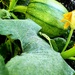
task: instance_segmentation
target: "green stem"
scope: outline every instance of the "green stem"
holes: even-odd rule
[[[72,48],[61,53],[61,55],[64,59],[68,59],[69,58],[75,56],[75,46],[73,47]]]
[[[71,57],[68,59],[73,60],[75,61],[75,57]]]
[[[18,19],[17,16],[10,12],[11,16],[15,19]]]
[[[16,4],[18,0],[10,0],[10,3],[8,11],[12,11],[16,5]]]
[[[47,39],[49,43],[51,48],[53,49],[53,47],[51,43],[51,39],[45,34],[41,32],[39,32],[40,35]]]
[[[13,11],[16,12],[18,12],[26,14],[27,8],[27,6],[23,6],[19,5],[15,7]]]
[[[73,33],[74,28],[73,30],[72,27],[68,37],[66,44],[62,51],[63,53],[65,51],[70,41],[71,37]]]

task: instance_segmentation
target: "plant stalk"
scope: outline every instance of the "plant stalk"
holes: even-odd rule
[[[41,32],[39,32],[40,35],[44,37],[44,38],[48,40],[49,43],[51,48],[53,49],[52,42],[51,44],[51,39],[45,34]]]
[[[65,51],[61,53],[61,56],[65,59],[69,59],[71,57],[75,56],[75,46],[71,48],[70,49]]]
[[[71,57],[68,59],[73,60],[75,61],[75,57]]]
[[[16,15],[15,14],[10,12],[10,14],[14,19],[18,19]]]
[[[27,6],[23,6],[19,5],[15,7],[13,11],[16,12],[18,12],[26,14],[27,8]]]
[[[10,4],[8,10],[8,11],[12,11],[16,5],[16,4],[18,0],[10,0]]]
[[[63,53],[65,51],[71,39],[71,37],[73,33],[74,28],[73,30],[72,27],[68,37],[66,44],[62,51]]]

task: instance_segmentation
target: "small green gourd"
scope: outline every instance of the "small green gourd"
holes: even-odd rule
[[[51,37],[59,36],[63,34],[65,32],[64,27],[64,23],[61,22],[62,18],[63,18],[63,14],[67,13],[68,11],[67,10],[62,4],[55,0],[30,0],[29,4],[27,5],[29,6],[16,6],[13,11],[15,12],[18,11],[16,12],[21,12],[25,14],[26,16],[26,18],[32,19],[34,21],[39,25],[42,27],[41,31]]]
[[[51,37],[58,36],[59,36],[64,33],[64,27],[63,29],[64,23],[61,22],[62,17],[63,19],[63,14],[68,12],[66,8],[61,4],[58,2],[54,0],[31,0],[27,8],[26,15],[26,17],[31,19],[35,21],[37,23],[42,27],[42,30],[41,31],[45,33]]]

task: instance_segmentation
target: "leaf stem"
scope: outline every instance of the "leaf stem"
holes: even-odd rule
[[[12,11],[16,5],[16,4],[18,0],[10,0],[10,3],[8,11]]]
[[[47,39],[49,43],[51,48],[53,49],[51,42],[51,39],[45,34],[41,32],[39,32],[40,35]]]
[[[68,59],[73,60],[75,61],[75,57],[71,57]]]
[[[10,12],[10,14],[14,19],[18,19],[16,15],[15,14]]]
[[[26,14],[27,8],[27,6],[25,6],[19,5],[15,7],[13,11],[16,12],[18,12]]]
[[[71,48],[70,49],[65,51],[61,53],[61,56],[65,59],[69,59],[70,58],[71,60],[71,57],[75,56],[75,46]]]
[[[72,27],[68,37],[66,44],[62,51],[63,53],[65,51],[70,41],[71,37],[73,33],[74,28],[73,30]]]

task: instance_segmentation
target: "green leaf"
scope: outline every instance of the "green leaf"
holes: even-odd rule
[[[0,18],[4,18],[2,19],[6,18],[10,18],[10,14],[7,10],[3,9],[0,9]]]
[[[0,55],[0,75],[9,75],[7,68],[5,66],[3,57]]]
[[[41,27],[37,25],[37,24],[30,20],[0,20],[0,34],[3,35],[10,35],[11,38],[16,40],[16,39],[20,40],[22,45],[22,49],[25,50],[25,48],[27,45],[29,41],[27,40],[32,40],[33,39],[34,42],[34,38],[33,37],[37,36],[36,32],[37,34],[38,32],[41,28]],[[34,36],[31,35],[35,34],[34,35]],[[36,38],[36,40],[37,40],[37,39]]]
[[[54,38],[54,40],[56,43],[58,48],[58,52],[61,52],[64,47],[66,43],[66,40],[64,38],[58,37],[56,38]]]
[[[13,40],[12,39],[8,37],[9,38],[6,38],[5,42],[0,45],[0,53],[3,57],[6,63],[11,57],[17,56],[16,55],[21,53],[21,50],[17,43],[15,43],[15,41],[17,42],[18,40]],[[19,43],[20,42],[18,42],[18,43]]]
[[[52,46],[54,50],[58,52],[59,50],[57,45],[54,39],[51,39]]]
[[[1,44],[0,47],[0,53],[4,58],[5,59],[9,56],[11,51],[12,51],[12,48],[10,40],[5,41],[7,42]]]
[[[49,53],[41,53],[43,52],[39,53],[24,53],[20,56],[17,56],[11,59],[6,65],[7,69],[8,67],[9,73],[11,75],[73,75],[74,71],[69,67],[61,57],[60,54],[59,54],[52,50],[52,52],[50,49],[50,53],[48,50],[47,52]]]
[[[30,20],[0,20],[0,34],[5,35],[7,35],[12,34],[9,36],[13,39],[19,39],[21,42],[21,44],[23,51],[26,53],[22,53],[21,56],[16,56],[9,61],[6,65],[6,67],[7,67],[9,71],[9,75],[61,75],[59,74],[64,75],[72,75],[74,74],[74,70],[65,62],[59,53],[55,51],[51,48],[50,49],[50,45],[47,43],[37,35],[38,31],[42,28],[41,27],[32,21]]]

